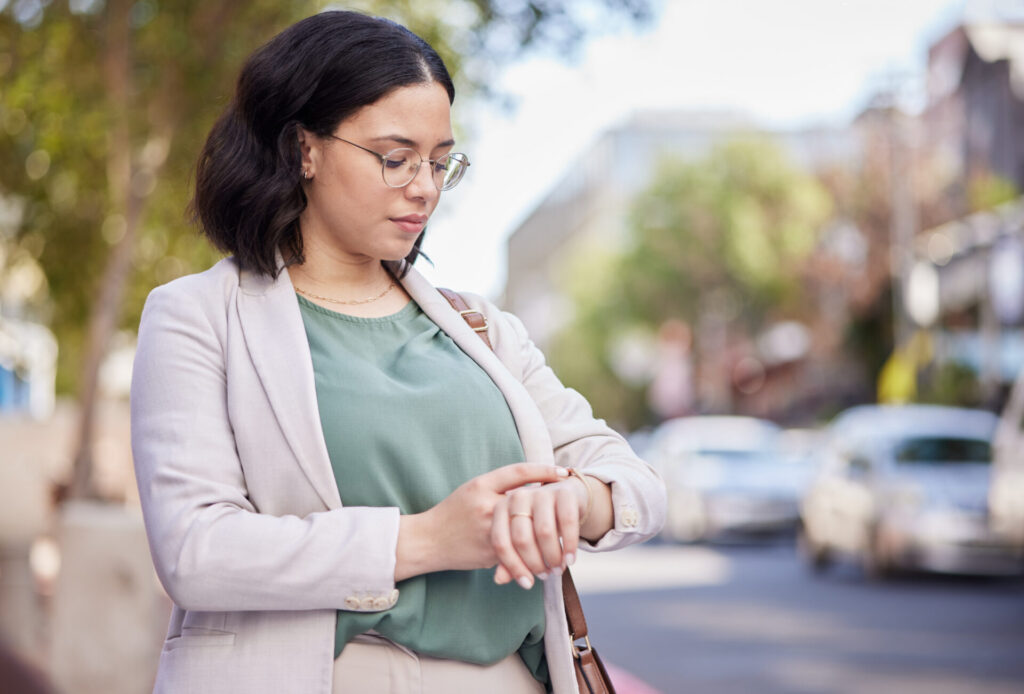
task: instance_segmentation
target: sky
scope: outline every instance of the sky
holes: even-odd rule
[[[455,102],[454,118],[474,134],[455,148],[468,153],[472,166],[460,186],[445,193],[429,227],[424,247],[435,266],[422,261],[416,266],[438,285],[497,298],[504,287],[506,238],[555,185],[568,165],[607,129],[639,109],[675,109],[737,112],[764,126],[786,129],[809,125],[845,125],[865,105],[873,87],[890,74],[923,78],[929,44],[959,23],[965,0],[663,0],[663,9],[648,28],[605,32],[588,40],[575,61],[538,56],[509,65],[498,78],[497,88],[517,101],[517,108],[509,113],[490,103]],[[976,4],[1018,2],[1014,0],[973,0]]]

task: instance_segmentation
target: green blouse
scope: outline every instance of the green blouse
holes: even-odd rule
[[[312,355],[320,417],[328,452],[344,506],[398,507],[403,514],[419,513],[435,506],[464,481],[500,466],[525,460],[513,417],[501,393],[491,380],[412,300],[396,314],[379,318],[354,317],[324,308],[297,295]],[[423,574],[400,582],[398,603],[387,611],[366,613],[338,610],[335,657],[354,635],[372,630],[418,653],[480,664],[491,664],[517,651],[538,680],[548,681],[543,647],[544,615],[541,581],[527,592],[514,583],[498,587],[493,581],[493,570],[451,571]]]

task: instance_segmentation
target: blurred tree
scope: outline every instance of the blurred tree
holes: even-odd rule
[[[970,366],[950,361],[931,365],[922,375],[917,402],[964,407],[984,407],[985,403],[980,382],[976,370]]]
[[[97,494],[91,485],[93,420],[101,363],[117,327],[135,328],[147,292],[155,285],[209,265],[216,254],[183,223],[194,161],[210,125],[227,102],[243,58],[283,27],[321,8],[322,1],[274,2],[267,0],[177,0],[168,4],[150,0],[20,0],[10,3],[0,0],[0,212],[0,231],[13,241],[7,265],[20,258],[36,258],[47,276],[32,300],[48,317],[61,346],[58,390],[77,393],[81,414],[69,495],[84,498]],[[651,0],[519,1],[511,0],[361,0],[352,8],[397,19],[431,42],[445,58],[461,88],[480,88],[496,64],[531,46],[571,51],[586,30],[599,29],[611,17],[649,18]]]
[[[706,158],[696,161],[664,160],[649,187],[637,196],[631,207],[627,248],[616,260],[600,263],[600,275],[587,257],[573,273],[571,290],[577,305],[576,320],[555,340],[551,358],[567,382],[585,393],[602,415],[632,428],[648,420],[641,383],[627,384],[617,372],[613,358],[616,343],[627,333],[644,330],[653,335],[667,320],[678,319],[697,327],[699,367],[706,370],[712,361],[722,358],[731,339],[754,336],[767,320],[802,316],[808,306],[801,281],[801,267],[815,247],[819,230],[830,214],[830,197],[818,182],[789,163],[777,145],[767,140],[751,138],[732,141],[713,150]]]

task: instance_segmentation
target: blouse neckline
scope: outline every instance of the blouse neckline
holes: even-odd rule
[[[379,324],[396,322],[412,317],[417,311],[418,307],[414,300],[408,301],[399,311],[385,316],[371,317],[355,316],[332,310],[313,302],[297,293],[296,294],[300,306],[317,312],[335,319],[358,324]]]

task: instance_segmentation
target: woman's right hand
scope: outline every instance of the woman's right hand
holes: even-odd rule
[[[504,497],[506,492],[533,483],[547,484],[564,480],[568,475],[567,470],[558,466],[534,463],[519,463],[501,467],[467,481],[437,505],[423,513],[401,516],[396,558],[395,580],[399,581],[420,574],[443,570],[466,570],[492,567],[499,561],[491,541],[492,521],[495,508]]]

